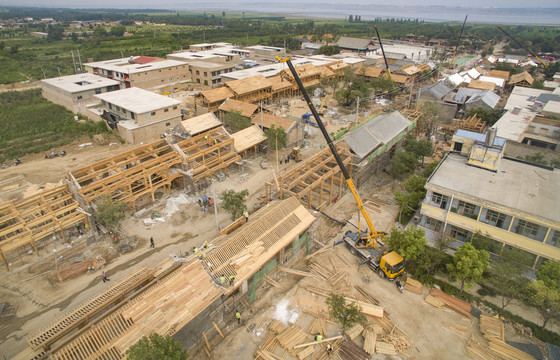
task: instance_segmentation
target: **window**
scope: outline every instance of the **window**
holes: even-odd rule
[[[108,106],[109,104],[109,109],[113,110],[112,109],[112,104],[109,103]]]
[[[164,111],[164,112],[168,112],[169,110],[169,108],[165,108]]]
[[[450,236],[454,238],[463,242],[468,240],[470,236],[470,232],[464,229],[451,225],[451,229]]]
[[[544,136],[548,136],[548,129],[546,128],[541,128],[539,131],[539,135]]]
[[[479,209],[479,207],[473,204],[464,201],[458,200],[454,200],[451,211],[461,215],[476,219],[478,215]]]
[[[198,81],[196,82],[200,84],[200,79],[196,79]]]
[[[165,126],[168,127],[170,126],[170,122],[167,122]]]
[[[77,100],[81,100],[82,98],[82,97],[80,94],[78,97],[77,95]]]
[[[135,114],[132,112],[130,112],[130,115],[133,120],[135,119]]]
[[[196,75],[200,75],[200,74],[199,70],[196,70]]]
[[[547,229],[537,224],[524,220],[520,219],[516,219],[514,225],[514,232],[520,235],[528,237],[535,240],[543,240]]]
[[[101,93],[101,89],[100,88],[96,88],[98,89],[95,89],[95,94],[100,94]]]
[[[554,130],[552,136],[552,137],[556,139],[560,139],[560,131],[556,130]]]
[[[431,202],[435,204],[441,204],[442,199],[443,195],[438,193],[433,193],[432,195]]]
[[[424,215],[423,224],[425,227],[434,231],[437,232],[441,231],[442,226],[442,222],[438,220],[425,216]]]
[[[560,248],[560,230],[556,230],[552,229],[551,230],[548,237],[546,241],[546,244]]]
[[[175,106],[174,105],[173,110],[177,110],[177,106]]]
[[[481,212],[480,221],[487,224],[506,230],[508,230],[509,226],[511,222],[511,216],[503,214],[499,212],[489,209],[483,208]]]
[[[151,112],[151,116],[157,115],[156,114],[156,112]]]
[[[530,126],[529,125],[528,130],[527,132],[529,133],[536,134],[536,130],[535,126]]]
[[[207,77],[207,72],[204,72],[204,77]]]

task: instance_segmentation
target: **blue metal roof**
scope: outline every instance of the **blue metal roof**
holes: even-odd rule
[[[460,129],[454,134],[460,137],[476,140],[474,141],[484,142],[486,138],[486,134],[482,134],[465,130]],[[496,136],[494,140],[494,142],[493,146],[497,146],[502,147],[505,145],[506,140],[507,139]]]

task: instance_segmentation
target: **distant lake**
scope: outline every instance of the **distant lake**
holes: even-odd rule
[[[194,11],[244,11],[254,13],[265,13],[288,14],[306,17],[343,19],[351,15],[360,15],[362,20],[373,20],[379,17],[383,18],[414,19],[423,20],[427,22],[462,22],[468,13],[468,23],[513,24],[525,24],[556,25],[560,24],[560,8],[511,8],[507,9],[495,8],[468,8],[433,6],[396,6],[360,4],[309,3],[301,2],[297,3],[253,2],[214,2],[182,4],[176,1],[169,7],[181,10],[186,9]]]

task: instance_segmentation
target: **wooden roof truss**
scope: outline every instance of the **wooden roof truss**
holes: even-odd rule
[[[56,231],[61,231],[86,219],[86,215],[78,211],[79,203],[75,201],[68,189],[67,185],[62,185],[55,188],[41,192],[29,198],[21,200],[13,200],[0,205],[0,257],[7,269],[5,254],[18,248],[29,245],[37,252],[35,243],[40,240],[53,235]]]
[[[282,199],[286,196],[294,196],[300,199],[309,208],[321,209],[326,206],[332,203],[335,197],[340,197],[346,185],[343,175],[339,168],[335,158],[331,153],[329,148],[325,148],[317,154],[300,164],[295,168],[287,172],[281,174],[275,181],[266,183],[266,200],[267,202],[276,197]],[[350,172],[352,158],[348,147],[344,143],[340,142],[335,145],[344,164]]]
[[[482,119],[477,117],[477,114],[475,114],[469,118],[464,119],[459,122],[458,127],[460,129],[480,133],[485,133],[486,128],[486,124]]]
[[[235,152],[233,139],[223,126],[200,134],[188,139],[182,141],[176,144],[186,164],[186,171],[192,178],[195,183],[206,178],[223,169],[227,173],[227,168],[233,163],[240,161],[241,157]]]

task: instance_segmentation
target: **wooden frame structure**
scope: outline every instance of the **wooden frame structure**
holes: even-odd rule
[[[286,196],[294,196],[299,199],[309,208],[322,209],[333,202],[335,198],[341,198],[343,189],[347,186],[342,173],[339,168],[336,161],[329,148],[324,148],[318,153],[291,170],[283,173],[273,182],[266,182],[266,189],[265,198],[267,202],[276,197],[282,199]],[[344,165],[351,171],[352,155],[348,146],[343,142],[339,142],[335,145]]]
[[[44,191],[28,198],[21,200],[14,200],[0,204],[0,259],[9,272],[6,254],[18,248],[30,245],[36,254],[38,254],[37,241],[44,239],[59,231],[65,240],[64,230],[83,221],[89,222],[85,212],[80,208],[80,204],[72,197],[67,185],[61,185],[49,190]]]
[[[263,100],[266,102],[271,99],[272,91],[272,83],[262,75],[258,75],[247,78],[229,81],[224,86],[228,88],[235,94],[234,98],[237,100],[249,103],[254,103]]]
[[[256,155],[258,146],[267,140],[267,139],[263,132],[258,126],[254,125],[249,127],[232,134],[231,136],[234,141],[234,148],[237,153],[242,155],[242,157],[246,157],[248,153],[252,148],[256,157]]]
[[[58,360],[91,359],[124,359],[126,351],[142,337],[155,333],[162,335],[172,335],[193,320],[224,294],[231,294],[273,258],[280,255],[283,249],[308,228],[315,219],[295,198],[269,204],[251,215],[251,220],[229,235],[222,235],[214,240],[208,254],[204,263],[192,256],[183,264],[166,260],[154,268],[140,268],[118,284],[75,309],[30,340],[30,344],[36,353],[43,350],[41,357]],[[225,287],[219,286],[219,277],[224,274],[236,276],[234,285]],[[97,318],[88,322],[89,318],[83,311],[92,307],[92,315],[102,307],[107,310]],[[134,284],[145,283],[141,289],[125,297]],[[85,327],[71,334],[70,330],[75,330],[78,323]],[[63,324],[68,324],[72,329],[66,330]],[[29,358],[32,352],[21,353]]]
[[[151,194],[151,199],[155,202],[155,191],[162,187],[170,192],[170,188],[172,181],[183,176],[182,172],[170,170],[173,167],[182,164],[182,158],[169,146],[165,140],[161,140],[141,146],[129,151],[97,162],[69,173],[68,178],[75,186],[78,193],[88,206],[104,196],[109,196],[113,199],[123,201],[129,204],[133,211],[136,211],[136,201],[144,195]]]
[[[194,183],[212,176],[215,173],[223,169],[227,176],[227,170],[228,166],[242,159],[235,151],[234,146],[234,141],[225,128],[221,126],[175,144],[176,149],[180,153],[186,164],[186,172],[192,179]]]

